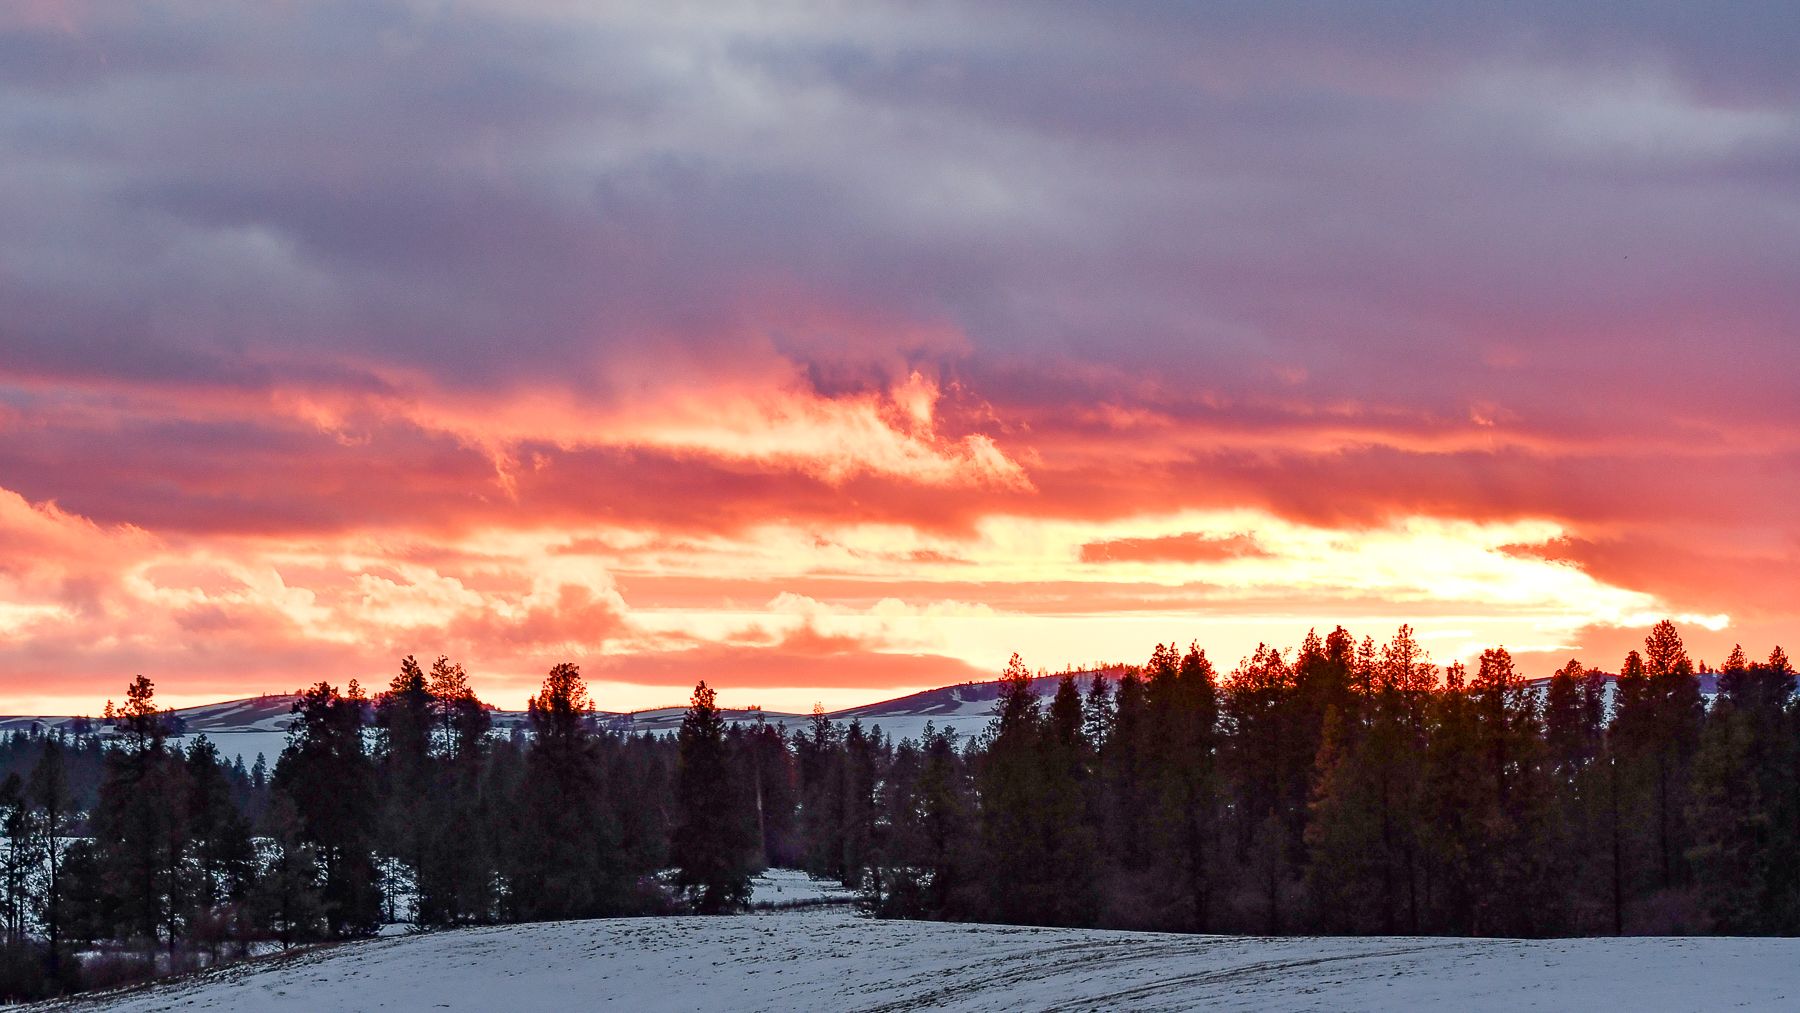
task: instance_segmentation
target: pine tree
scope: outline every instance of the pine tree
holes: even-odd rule
[[[1327,712],[1315,767],[1310,819],[1304,834],[1309,853],[1305,876],[1313,925],[1323,932],[1357,932],[1390,931],[1393,919],[1386,881],[1388,860],[1379,809],[1381,787],[1375,769],[1362,759],[1370,747],[1368,737],[1351,737],[1334,707]]]
[[[381,732],[377,766],[382,787],[382,849],[390,857],[384,879],[402,879],[410,869],[416,908],[412,916],[422,925],[446,925],[485,920],[493,911],[491,836],[479,781],[490,724],[489,712],[474,694],[463,667],[439,655],[428,677],[411,656],[403,659],[400,672],[376,704],[376,723]]]
[[[844,866],[844,820],[843,761],[840,736],[820,705],[815,704],[807,730],[795,733],[794,742],[800,799],[800,823],[806,857],[805,867],[812,875],[846,881],[851,880],[851,871]]]
[[[1225,685],[1224,696],[1233,749],[1228,752],[1235,789],[1235,859],[1253,874],[1252,888],[1263,912],[1263,930],[1272,934],[1281,931],[1281,899],[1289,879],[1288,835],[1297,815],[1288,810],[1293,797],[1290,782],[1304,779],[1305,767],[1298,766],[1290,751],[1307,737],[1296,728],[1298,715],[1296,675],[1276,649],[1260,643],[1251,657],[1239,665]],[[1309,643],[1307,650],[1318,651],[1317,645]]]
[[[187,836],[192,842],[192,876],[190,932],[208,945],[215,957],[232,928],[237,906],[245,900],[255,869],[256,855],[247,820],[234,804],[230,783],[216,747],[202,734],[190,744],[185,758],[189,793],[186,811],[188,821]]]
[[[321,872],[314,847],[307,838],[304,820],[289,795],[279,792],[273,796],[264,824],[264,853],[259,862],[261,870],[248,897],[257,922],[285,948],[325,937],[328,929],[326,906],[320,888]]]
[[[1112,689],[1104,668],[1094,672],[1084,698],[1082,708],[1084,735],[1096,753],[1112,735],[1116,718]]]
[[[1797,844],[1794,782],[1797,771],[1797,744],[1788,727],[1795,674],[1778,648],[1767,665],[1748,665],[1740,648],[1728,659],[1720,675],[1720,697],[1708,719],[1694,766],[1692,820],[1696,841],[1688,851],[1716,930],[1742,934],[1784,933],[1800,928],[1800,885],[1789,859]]]
[[[393,907],[396,897],[401,894],[406,869],[411,871],[416,881],[425,862],[426,841],[433,823],[427,816],[427,803],[433,789],[432,738],[436,722],[433,697],[424,672],[411,655],[402,659],[400,669],[375,703],[375,722],[377,729],[375,764],[380,797],[380,827],[376,838],[384,856],[382,876],[387,903],[386,920],[396,921],[402,914]]]
[[[1092,925],[1098,914],[1097,871],[1099,841],[1096,827],[1091,820],[1093,782],[1094,748],[1085,731],[1083,699],[1073,674],[1065,674],[1059,681],[1044,724],[1041,762],[1044,785],[1044,811],[1054,903],[1048,919],[1057,925]]]
[[[977,772],[981,810],[984,862],[988,870],[986,910],[995,921],[1016,924],[1043,924],[1053,919],[1056,908],[1056,878],[1051,865],[1050,841],[1046,832],[1046,787],[1042,767],[1043,718],[1041,705],[1032,689],[1031,674],[1017,654],[1013,654],[1002,677],[994,715],[985,734],[985,751]]]
[[[923,847],[918,861],[927,878],[926,909],[937,917],[956,918],[973,910],[975,882],[974,802],[967,765],[957,751],[953,734],[928,727],[924,744],[917,808]]]
[[[679,731],[676,824],[671,841],[671,858],[677,867],[676,883],[696,912],[715,915],[742,907],[749,899],[750,855],[755,843],[747,839],[740,822],[730,818],[735,803],[731,774],[727,761],[723,720],[716,706],[714,691],[702,681],[697,685]]]
[[[25,941],[30,900],[30,878],[38,863],[36,849],[39,839],[34,830],[30,803],[27,799],[25,785],[18,773],[12,772],[0,784],[0,834],[5,838],[5,851],[0,866],[0,895],[4,901],[5,945],[16,948]]]
[[[62,957],[66,919],[66,882],[64,876],[64,856],[78,816],[65,769],[63,746],[59,740],[48,739],[27,785],[27,800],[32,813],[31,825],[38,841],[30,853],[39,862],[36,915],[44,931],[47,947],[47,972],[52,981],[64,981]]]
[[[1569,931],[1600,932],[1613,925],[1605,913],[1611,904],[1610,789],[1615,770],[1606,743],[1605,675],[1572,659],[1552,676],[1545,700],[1545,753],[1550,783],[1550,819],[1546,835],[1553,865],[1562,871],[1560,891],[1566,900]]]
[[[275,792],[290,799],[299,822],[301,839],[313,850],[322,878],[320,895],[328,933],[333,939],[372,934],[379,925],[382,903],[374,851],[376,803],[373,766],[365,750],[362,732],[366,699],[354,679],[344,694],[323,681],[300,694],[294,705],[287,745],[277,763],[272,781]]]
[[[108,934],[117,920],[112,908],[113,900],[107,894],[96,846],[92,838],[77,838],[67,843],[59,873],[62,895],[61,931],[71,949],[89,945]]]
[[[1158,906],[1167,893],[1166,884],[1158,883],[1156,870],[1152,867],[1153,737],[1144,682],[1137,668],[1128,668],[1121,674],[1114,696],[1115,714],[1112,731],[1100,748],[1101,812],[1104,822],[1103,853],[1110,860],[1102,867],[1107,905],[1103,917],[1105,923],[1141,927],[1156,921],[1145,914]]]
[[[438,720],[438,750],[447,760],[472,755],[479,748],[490,727],[490,718],[470,686],[463,665],[451,662],[446,656],[439,656],[433,664],[430,681],[430,695]]]
[[[532,736],[520,791],[518,829],[511,846],[510,899],[513,917],[529,920],[616,915],[629,911],[630,875],[623,863],[619,829],[612,817],[591,717],[592,699],[576,665],[564,663],[553,666],[527,709]]]
[[[798,868],[804,863],[805,853],[796,820],[798,803],[795,764],[782,728],[764,723],[759,716],[757,723],[747,732],[745,764],[749,765],[760,850],[758,863],[762,867]]]
[[[1685,874],[1681,864],[1688,836],[1684,812],[1687,804],[1689,771],[1698,747],[1704,707],[1693,665],[1672,622],[1665,620],[1658,623],[1646,639],[1645,668],[1655,709],[1652,716],[1656,738],[1654,754],[1656,784],[1655,804],[1657,837],[1661,882],[1665,887],[1673,885]]]
[[[105,774],[91,819],[98,865],[112,915],[118,920],[110,930],[121,938],[138,940],[147,947],[165,939],[172,952],[180,935],[180,919],[185,910],[185,767],[166,750],[167,715],[155,707],[152,681],[140,675],[129,686],[126,707],[112,713],[121,737],[118,746],[106,753]]]
[[[1511,655],[1501,647],[1482,652],[1478,672],[1471,686],[1477,748],[1482,763],[1480,852],[1475,870],[1479,887],[1474,934],[1536,935],[1561,926],[1563,917],[1557,891],[1552,889],[1546,848],[1550,785],[1535,694],[1516,672]]]
[[[1479,727],[1476,701],[1471,698],[1465,667],[1459,661],[1446,668],[1445,685],[1434,701],[1431,731],[1425,754],[1425,822],[1423,833],[1429,857],[1426,867],[1426,907],[1429,928],[1435,932],[1467,934],[1474,930],[1486,885],[1481,881],[1487,796],[1483,789],[1483,774],[1487,771]]]
[[[878,821],[877,789],[883,770],[883,744],[876,729],[865,732],[859,720],[852,718],[843,738],[838,785],[842,793],[841,811],[843,820],[841,838],[843,845],[842,866],[846,871],[842,881],[844,885],[880,897],[882,883],[867,881],[878,846]]]

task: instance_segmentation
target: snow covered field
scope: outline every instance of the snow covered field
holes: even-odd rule
[[[368,941],[222,969],[149,989],[39,1007],[49,1009],[297,1011],[444,1010],[566,1011],[571,1009],[668,1010],[1143,1010],[1572,1009],[1685,1010],[1800,1008],[1800,940],[1711,938],[1508,941],[1419,938],[1250,938],[873,921],[836,908],[729,917],[600,920],[472,929]]]
[[[855,894],[837,882],[812,878],[805,871],[790,869],[768,869],[752,878],[751,905],[759,907],[778,907],[798,904],[853,903]]]

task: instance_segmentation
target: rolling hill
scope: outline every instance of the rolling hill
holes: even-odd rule
[[[1771,938],[1606,938],[1527,940],[1423,937],[1242,937],[872,920],[840,907],[735,916],[616,919],[471,928],[362,941],[232,965],[150,986],[39,1005],[38,1010],[226,1010],[258,1013],[440,1009],[554,1013],[570,1009],[898,1011],[924,1009],[976,1011],[1133,1009],[1160,1010],[1630,1009],[1639,1010],[1793,1009],[1800,1000],[1800,940]]]
[[[953,684],[873,703],[827,712],[826,717],[839,724],[857,720],[866,728],[880,727],[892,739],[921,737],[928,724],[967,737],[979,734],[991,719],[999,693],[999,681]],[[240,755],[249,766],[260,753],[271,765],[284,745],[293,697],[286,695],[266,695],[179,709],[174,712],[185,735],[207,734],[228,761]],[[679,706],[628,712],[596,712],[596,718],[608,729],[625,732],[671,733],[678,729],[685,709]],[[726,709],[721,712],[727,722],[778,724],[794,731],[813,720],[809,714],[751,709]],[[79,719],[66,716],[0,717],[0,734],[31,729],[46,730],[67,725]],[[524,724],[524,711],[492,711],[494,727],[503,733]],[[1032,691],[1044,699],[1054,694],[1060,674],[1033,678]],[[1703,696],[1710,698],[1716,690],[1716,676],[1709,673],[1699,676]],[[1075,673],[1084,692],[1094,673]],[[1541,693],[1549,684],[1546,678],[1527,683]],[[1607,699],[1611,700],[1614,676],[1607,675]]]

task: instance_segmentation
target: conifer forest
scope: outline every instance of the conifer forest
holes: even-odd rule
[[[395,922],[420,927],[742,909],[753,871],[794,867],[844,883],[874,917],[1259,934],[1562,935],[1800,933],[1800,714],[1793,666],[1780,648],[1755,661],[1738,649],[1716,666],[1696,662],[1666,620],[1609,672],[1571,660],[1545,682],[1528,683],[1504,649],[1484,650],[1474,667],[1431,663],[1406,626],[1382,644],[1338,628],[1286,651],[1266,647],[1224,672],[1197,646],[1158,645],[1143,664],[1052,676],[1053,694],[1014,656],[986,732],[969,738],[935,728],[899,741],[859,722],[725,723],[705,681],[697,687],[677,735],[629,734],[604,727],[577,666],[557,664],[530,702],[524,728],[501,735],[458,664],[407,659],[379,693],[319,683],[296,695],[287,746],[272,765],[227,763],[203,735],[172,745],[173,720],[141,676],[105,717],[47,734],[16,733],[0,745],[4,993],[14,999],[147,977],[264,948],[371,935]]]

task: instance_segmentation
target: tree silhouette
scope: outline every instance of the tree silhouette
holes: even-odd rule
[[[274,791],[292,801],[301,838],[316,857],[322,879],[320,893],[327,933],[334,938],[372,934],[378,926],[382,907],[374,851],[376,806],[373,765],[365,749],[362,730],[368,702],[354,680],[343,694],[323,681],[310,688],[295,701],[287,745],[278,760],[272,781]]]
[[[676,867],[676,883],[696,912],[713,915],[740,908],[750,899],[750,856],[757,843],[747,837],[742,819],[735,818],[738,798],[727,758],[724,723],[715,704],[715,692],[702,681],[696,686],[678,735],[678,750],[676,824],[671,838],[670,857]]]

